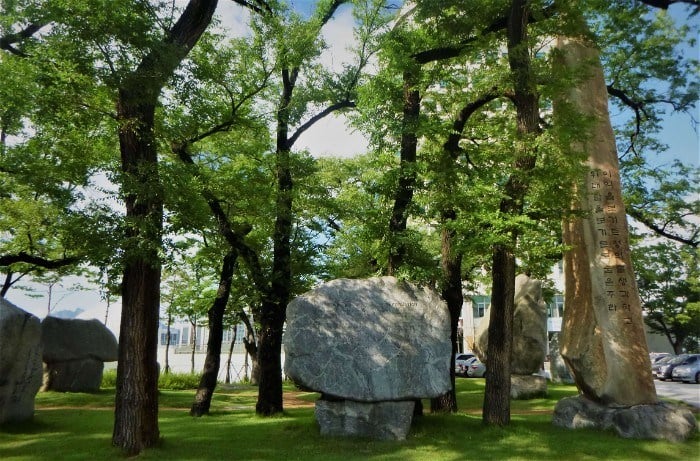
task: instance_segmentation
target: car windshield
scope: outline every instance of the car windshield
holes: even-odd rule
[[[669,362],[676,358],[676,356],[665,356],[657,361],[656,364],[664,364]]]
[[[675,364],[679,364],[685,361],[688,357],[687,355],[680,355],[682,356],[678,356],[669,362],[671,363],[669,364],[677,365]]]

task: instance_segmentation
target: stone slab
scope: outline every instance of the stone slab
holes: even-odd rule
[[[543,398],[547,396],[547,381],[545,377],[534,375],[511,375],[511,399],[516,400],[525,400],[537,398]]]
[[[571,429],[592,428],[603,430],[611,429],[624,438],[662,440],[674,442],[683,442],[697,432],[697,423],[693,414],[690,410],[663,403],[635,405],[627,407],[621,406],[607,406],[592,401],[583,396],[564,398],[558,402],[555,408],[553,419],[553,425]]]
[[[102,380],[104,365],[102,361],[88,358],[87,359],[48,363],[44,364],[42,391],[73,392],[80,392],[91,393],[99,391]]]
[[[404,440],[409,432],[412,420],[415,402],[411,401],[385,402],[369,403],[344,400],[339,401],[317,400],[315,410],[316,418],[320,428],[320,433],[325,436],[356,437],[369,438],[379,440]]]

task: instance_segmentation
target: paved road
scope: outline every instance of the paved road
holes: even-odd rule
[[[689,384],[680,382],[662,381],[654,379],[657,393],[660,397],[665,397],[683,401],[700,409],[700,384]]]

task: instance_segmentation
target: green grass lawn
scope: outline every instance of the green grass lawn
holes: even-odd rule
[[[587,430],[571,431],[551,426],[551,410],[560,398],[577,393],[573,386],[550,385],[549,398],[512,402],[512,424],[506,428],[485,427],[481,420],[484,379],[458,379],[459,414],[426,415],[415,422],[407,441],[386,442],[320,437],[311,407],[288,408],[283,416],[264,418],[254,415],[256,390],[253,386],[240,385],[218,390],[213,401],[211,416],[192,418],[188,412],[194,391],[160,391],[160,426],[162,444],[143,453],[137,459],[186,460],[431,460],[600,460],[700,460],[700,437],[697,433],[690,441],[680,444],[655,441],[625,440],[612,433]],[[102,460],[122,458],[121,452],[111,447],[114,397],[114,389],[108,389],[96,394],[41,393],[37,395],[35,416],[32,422],[0,426],[0,460]],[[315,393],[298,393],[292,386],[286,386],[286,392],[294,392],[297,398],[311,403],[317,398]]]

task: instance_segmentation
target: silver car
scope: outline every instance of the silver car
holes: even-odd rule
[[[672,379],[675,381],[691,382],[700,383],[700,354],[691,354],[679,365],[672,369]]]

